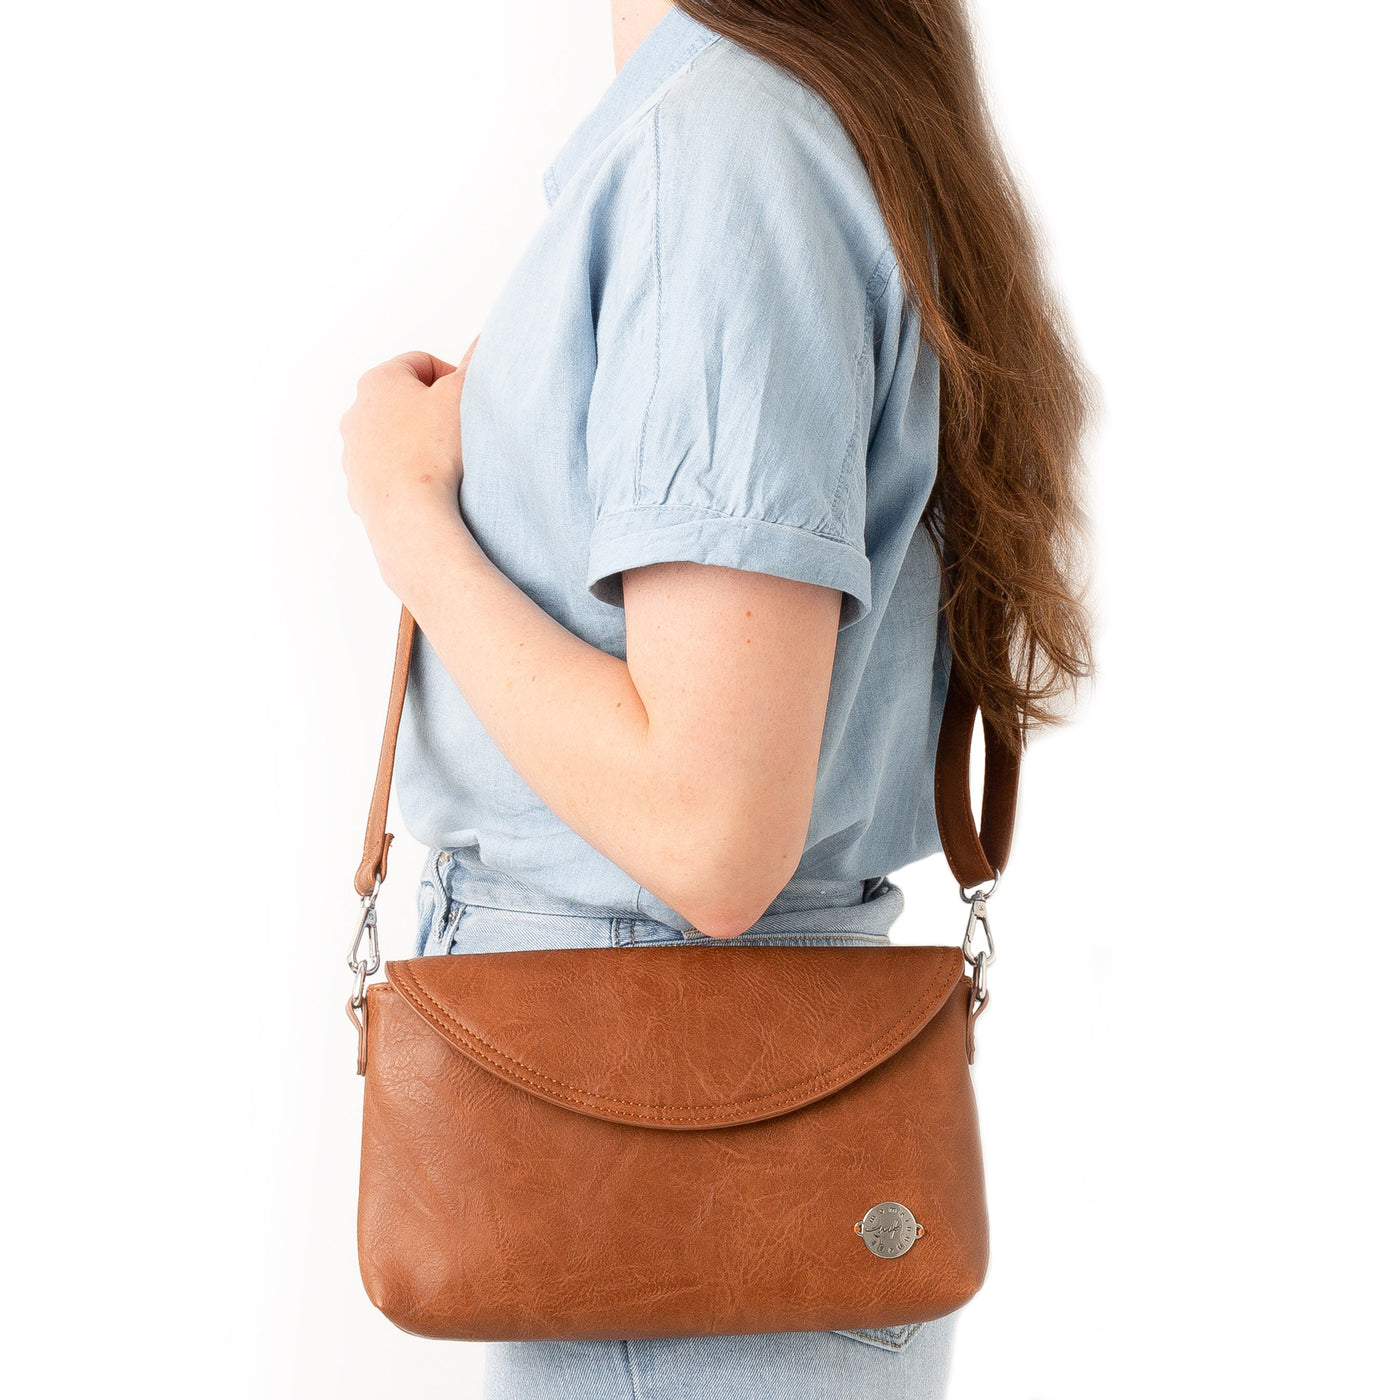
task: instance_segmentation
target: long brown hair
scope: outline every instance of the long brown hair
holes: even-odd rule
[[[1015,747],[1029,729],[1061,718],[1055,701],[1092,672],[1090,629],[1081,580],[1083,534],[1079,448],[1092,390],[1045,277],[1034,227],[989,118],[963,0],[675,0],[678,9],[795,76],[824,99],[843,123],[866,167],[895,251],[906,295],[920,315],[921,334],[939,356],[940,424],[935,485],[922,517],[941,559],[948,635],[961,672],[980,699],[985,722]]]

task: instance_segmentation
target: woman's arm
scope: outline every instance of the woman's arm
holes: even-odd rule
[[[650,565],[623,574],[628,660],[620,660],[584,642],[543,611],[486,558],[463,523],[457,501],[461,470],[457,412],[463,371],[427,356],[404,356],[370,372],[342,425],[351,501],[365,525],[385,580],[408,608],[483,726],[524,780],[565,823],[702,932],[719,938],[740,934],[758,918],[795,871],[808,829],[839,621],[840,591],[745,570],[681,562]]]

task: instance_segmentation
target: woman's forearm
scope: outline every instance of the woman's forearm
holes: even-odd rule
[[[463,696],[505,757],[545,804],[580,836],[704,933],[723,938],[746,930],[796,870],[810,816],[839,599],[836,591],[747,572],[742,598],[707,574],[707,606],[690,609],[690,634],[670,638],[660,659],[654,644],[630,665],[584,642],[548,615],[485,557],[460,515],[460,396],[471,350],[458,367],[420,351],[397,357],[361,376],[355,401],[341,422],[348,492],[389,586],[408,607]],[[637,603],[655,628],[658,602],[671,612],[671,583],[651,567]],[[686,657],[696,632],[721,643]],[[688,666],[705,668],[708,689],[690,685]],[[824,632],[825,651],[800,641]]]
[[[674,751],[654,726],[625,661],[591,646],[557,622],[490,562],[455,513],[431,507],[398,528],[405,542],[382,566],[387,580],[414,616],[450,676],[497,746],[532,790],[574,831],[703,931],[723,936],[743,930],[754,906],[743,863],[732,860],[732,811],[722,810],[727,797],[718,785],[695,781],[693,752],[682,765],[668,761]],[[751,875],[761,885],[772,876],[759,869]]]

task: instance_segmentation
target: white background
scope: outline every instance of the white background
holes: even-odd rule
[[[353,1243],[360,1098],[342,959],[356,905],[350,890],[382,715],[396,614],[344,499],[336,424],[361,369],[408,347],[460,357],[544,209],[539,175],[614,74],[605,0],[393,5],[295,0],[208,5],[25,6],[3,42],[4,613],[3,882],[5,1151],[7,1375],[34,1396],[472,1396],[481,1349],[402,1336],[362,1296]],[[1208,0],[1145,7],[1116,0],[979,0],[988,75],[1005,136],[1047,229],[1057,275],[1106,405],[1093,444],[1101,678],[1072,727],[1032,746],[1014,864],[993,908],[1001,953],[977,1068],[995,1235],[991,1276],[961,1323],[952,1393],[961,1400],[1396,1394],[1394,752],[1395,287],[1393,5]],[[909,902],[897,939],[954,941],[963,910],[938,858],[898,875]],[[385,899],[390,956],[408,952],[419,851],[401,834]]]

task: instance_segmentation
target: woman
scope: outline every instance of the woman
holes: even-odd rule
[[[371,370],[343,424],[349,489],[386,581],[420,623],[401,744],[400,804],[409,831],[431,848],[421,887],[419,954],[731,939],[807,943],[886,943],[904,898],[886,874],[938,849],[930,775],[951,649],[980,696],[985,719],[1016,744],[1090,664],[1075,574],[1078,451],[1085,383],[1043,283],[1031,228],[983,112],[965,18],[955,0],[684,0],[681,4],[613,2],[617,77],[544,174],[549,210],[460,368],[419,353]],[[953,1318],[900,1329],[616,1342],[491,1344],[487,1395],[556,1396],[937,1396],[944,1388]]]

